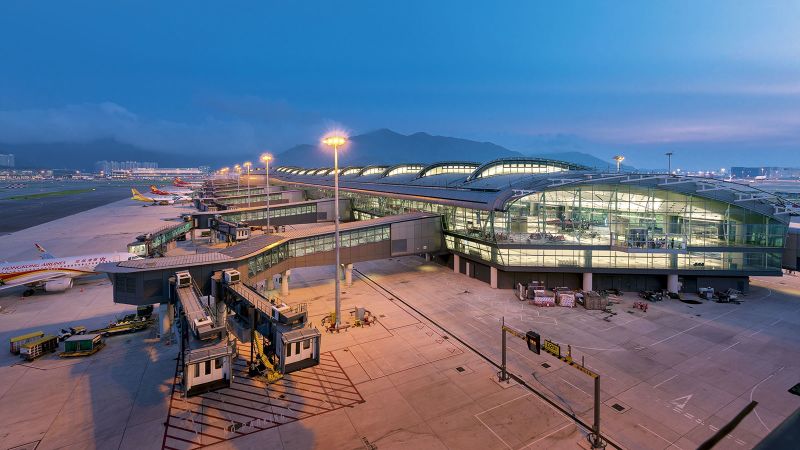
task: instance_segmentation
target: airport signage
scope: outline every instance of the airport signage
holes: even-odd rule
[[[541,344],[541,340],[539,334],[533,331],[528,331],[525,336],[526,340],[529,350],[537,354],[540,354]]]
[[[560,345],[556,343],[549,340],[545,339],[542,345],[542,349],[547,352],[559,358],[561,357]]]

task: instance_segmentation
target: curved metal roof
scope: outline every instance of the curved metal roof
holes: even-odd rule
[[[412,163],[406,163],[402,164],[397,164],[389,167],[382,173],[381,178],[385,177],[389,177],[399,175],[406,175],[410,173],[418,174],[425,166],[424,164]]]
[[[443,167],[451,166],[458,167],[467,167],[472,169],[467,173],[472,173],[476,169],[480,167],[481,163],[476,162],[462,161],[444,161],[426,165],[420,172],[418,177],[421,178],[428,176],[431,176],[427,174],[436,168]],[[447,172],[442,172],[442,174],[452,173],[463,174],[468,172],[459,171]]]
[[[364,177],[340,177],[340,187],[344,190],[375,195],[419,200],[485,210],[505,210],[511,202],[534,193],[574,186],[596,184],[626,184],[639,187],[660,189],[688,195],[695,195],[735,205],[788,223],[791,215],[800,214],[800,208],[774,194],[747,185],[711,178],[662,174],[614,173],[591,170],[567,170],[559,172],[532,174],[517,174],[483,177],[471,180],[463,174],[443,174],[410,179],[404,176],[397,176],[377,178],[373,175]],[[286,184],[333,187],[333,175],[301,175],[285,172],[275,172],[275,179]]]
[[[477,168],[467,179],[467,181],[473,180],[478,178],[492,176],[485,173],[496,167],[511,166],[507,172],[499,174],[533,174],[554,172],[580,170],[590,170],[589,167],[569,162],[549,159],[530,157],[514,157],[512,158],[501,158],[490,161]],[[516,169],[525,169],[527,165],[532,169],[536,167],[547,169],[550,168],[559,170],[549,170],[533,172],[527,172],[524,170],[513,170]]]

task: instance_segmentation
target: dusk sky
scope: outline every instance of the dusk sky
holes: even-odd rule
[[[385,127],[404,133],[424,132],[493,142],[521,152],[585,151],[608,160],[615,152],[627,155],[626,163],[639,167],[665,167],[663,152],[674,151],[676,166],[704,168],[742,164],[800,165],[800,2],[652,1],[556,2],[372,1],[197,2],[91,1],[1,2],[0,10],[0,143],[83,141],[110,137],[147,148],[177,152],[239,152],[281,151],[295,144],[315,142],[324,131],[337,125],[355,134]]]

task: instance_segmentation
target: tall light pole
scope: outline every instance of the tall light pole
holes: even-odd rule
[[[272,158],[270,154],[264,153],[260,159],[265,163],[266,185],[266,208],[267,230],[271,233],[270,222],[270,196],[269,173],[269,164]]]
[[[339,177],[338,170],[338,148],[346,143],[348,139],[344,136],[335,134],[324,138],[321,143],[333,148],[334,152],[334,207],[335,237],[335,257],[336,261],[335,280],[335,328],[338,329],[341,324],[340,274],[340,248],[339,225],[339,200],[338,181]]]
[[[248,207],[252,206],[251,205],[250,186],[250,169],[252,165],[252,163],[250,162],[246,162],[242,165],[247,168],[247,191]]]
[[[620,171],[621,162],[625,160],[625,157],[621,155],[617,155],[612,158],[616,161],[617,167],[617,173],[621,172]]]
[[[236,176],[237,182],[237,195],[240,195],[240,182],[241,166],[238,164],[237,163],[234,167],[236,174],[237,172],[237,178]]]
[[[668,157],[668,174],[671,174],[671,158],[673,154],[673,152],[668,152],[664,154]]]

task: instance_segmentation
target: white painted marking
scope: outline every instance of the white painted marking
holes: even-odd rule
[[[683,409],[691,399],[693,397],[693,393],[688,395],[684,396],[673,399],[670,403],[675,406],[679,409]]]
[[[746,442],[741,440],[742,439],[736,439],[735,441],[738,445],[742,446],[746,444]]]
[[[690,419],[694,419],[694,416],[693,415],[688,413],[684,413],[684,416]]]
[[[657,388],[667,382],[677,377],[677,375],[675,375],[671,377],[652,387],[655,388],[653,389]]]
[[[474,417],[488,430],[508,449],[512,449],[512,447],[507,443],[495,432],[485,423],[479,418],[477,414]]]
[[[520,450],[527,448],[543,440],[564,429],[573,424],[571,423],[567,423],[567,424],[549,433],[530,443],[524,446],[519,449]]]
[[[769,376],[762,380],[753,387],[750,393],[750,400],[752,403],[754,393],[757,388],[763,383],[770,379],[785,368],[783,365],[781,368],[769,375]],[[757,409],[754,409],[753,411],[761,424],[768,431],[766,432],[771,432],[771,429],[765,424],[763,420],[758,413]]]
[[[782,321],[782,319],[779,319],[777,320],[769,325],[769,326],[773,326],[778,324],[778,323]]]
[[[670,446],[670,447],[674,446],[680,450],[684,450],[683,449],[675,444],[671,441],[667,439],[653,431],[641,424],[637,424],[637,427],[638,426],[650,433],[661,439],[671,445]]]
[[[748,335],[748,337],[752,337],[756,335],[757,334],[758,334],[763,330],[758,330],[752,333],[753,334]]]
[[[710,425],[708,426],[711,431],[717,432],[719,429],[717,427]]]
[[[562,377],[560,377],[565,383],[582,392],[586,395],[590,397],[592,397],[593,396],[579,387],[571,383]]]
[[[739,344],[740,343],[742,343],[739,341],[729,346],[722,350],[723,352],[728,350],[733,347]]]
[[[511,400],[505,402],[498,405],[475,414],[475,416],[482,415],[488,412],[496,409],[506,405],[523,398],[533,395],[532,393],[529,393],[522,395]]]
[[[732,313],[738,310],[740,308],[736,308],[731,310],[716,317],[700,323],[685,330],[674,334],[663,339],[653,343],[648,346],[651,347],[667,341],[671,339],[701,326],[707,324],[716,320],[722,317]]]

